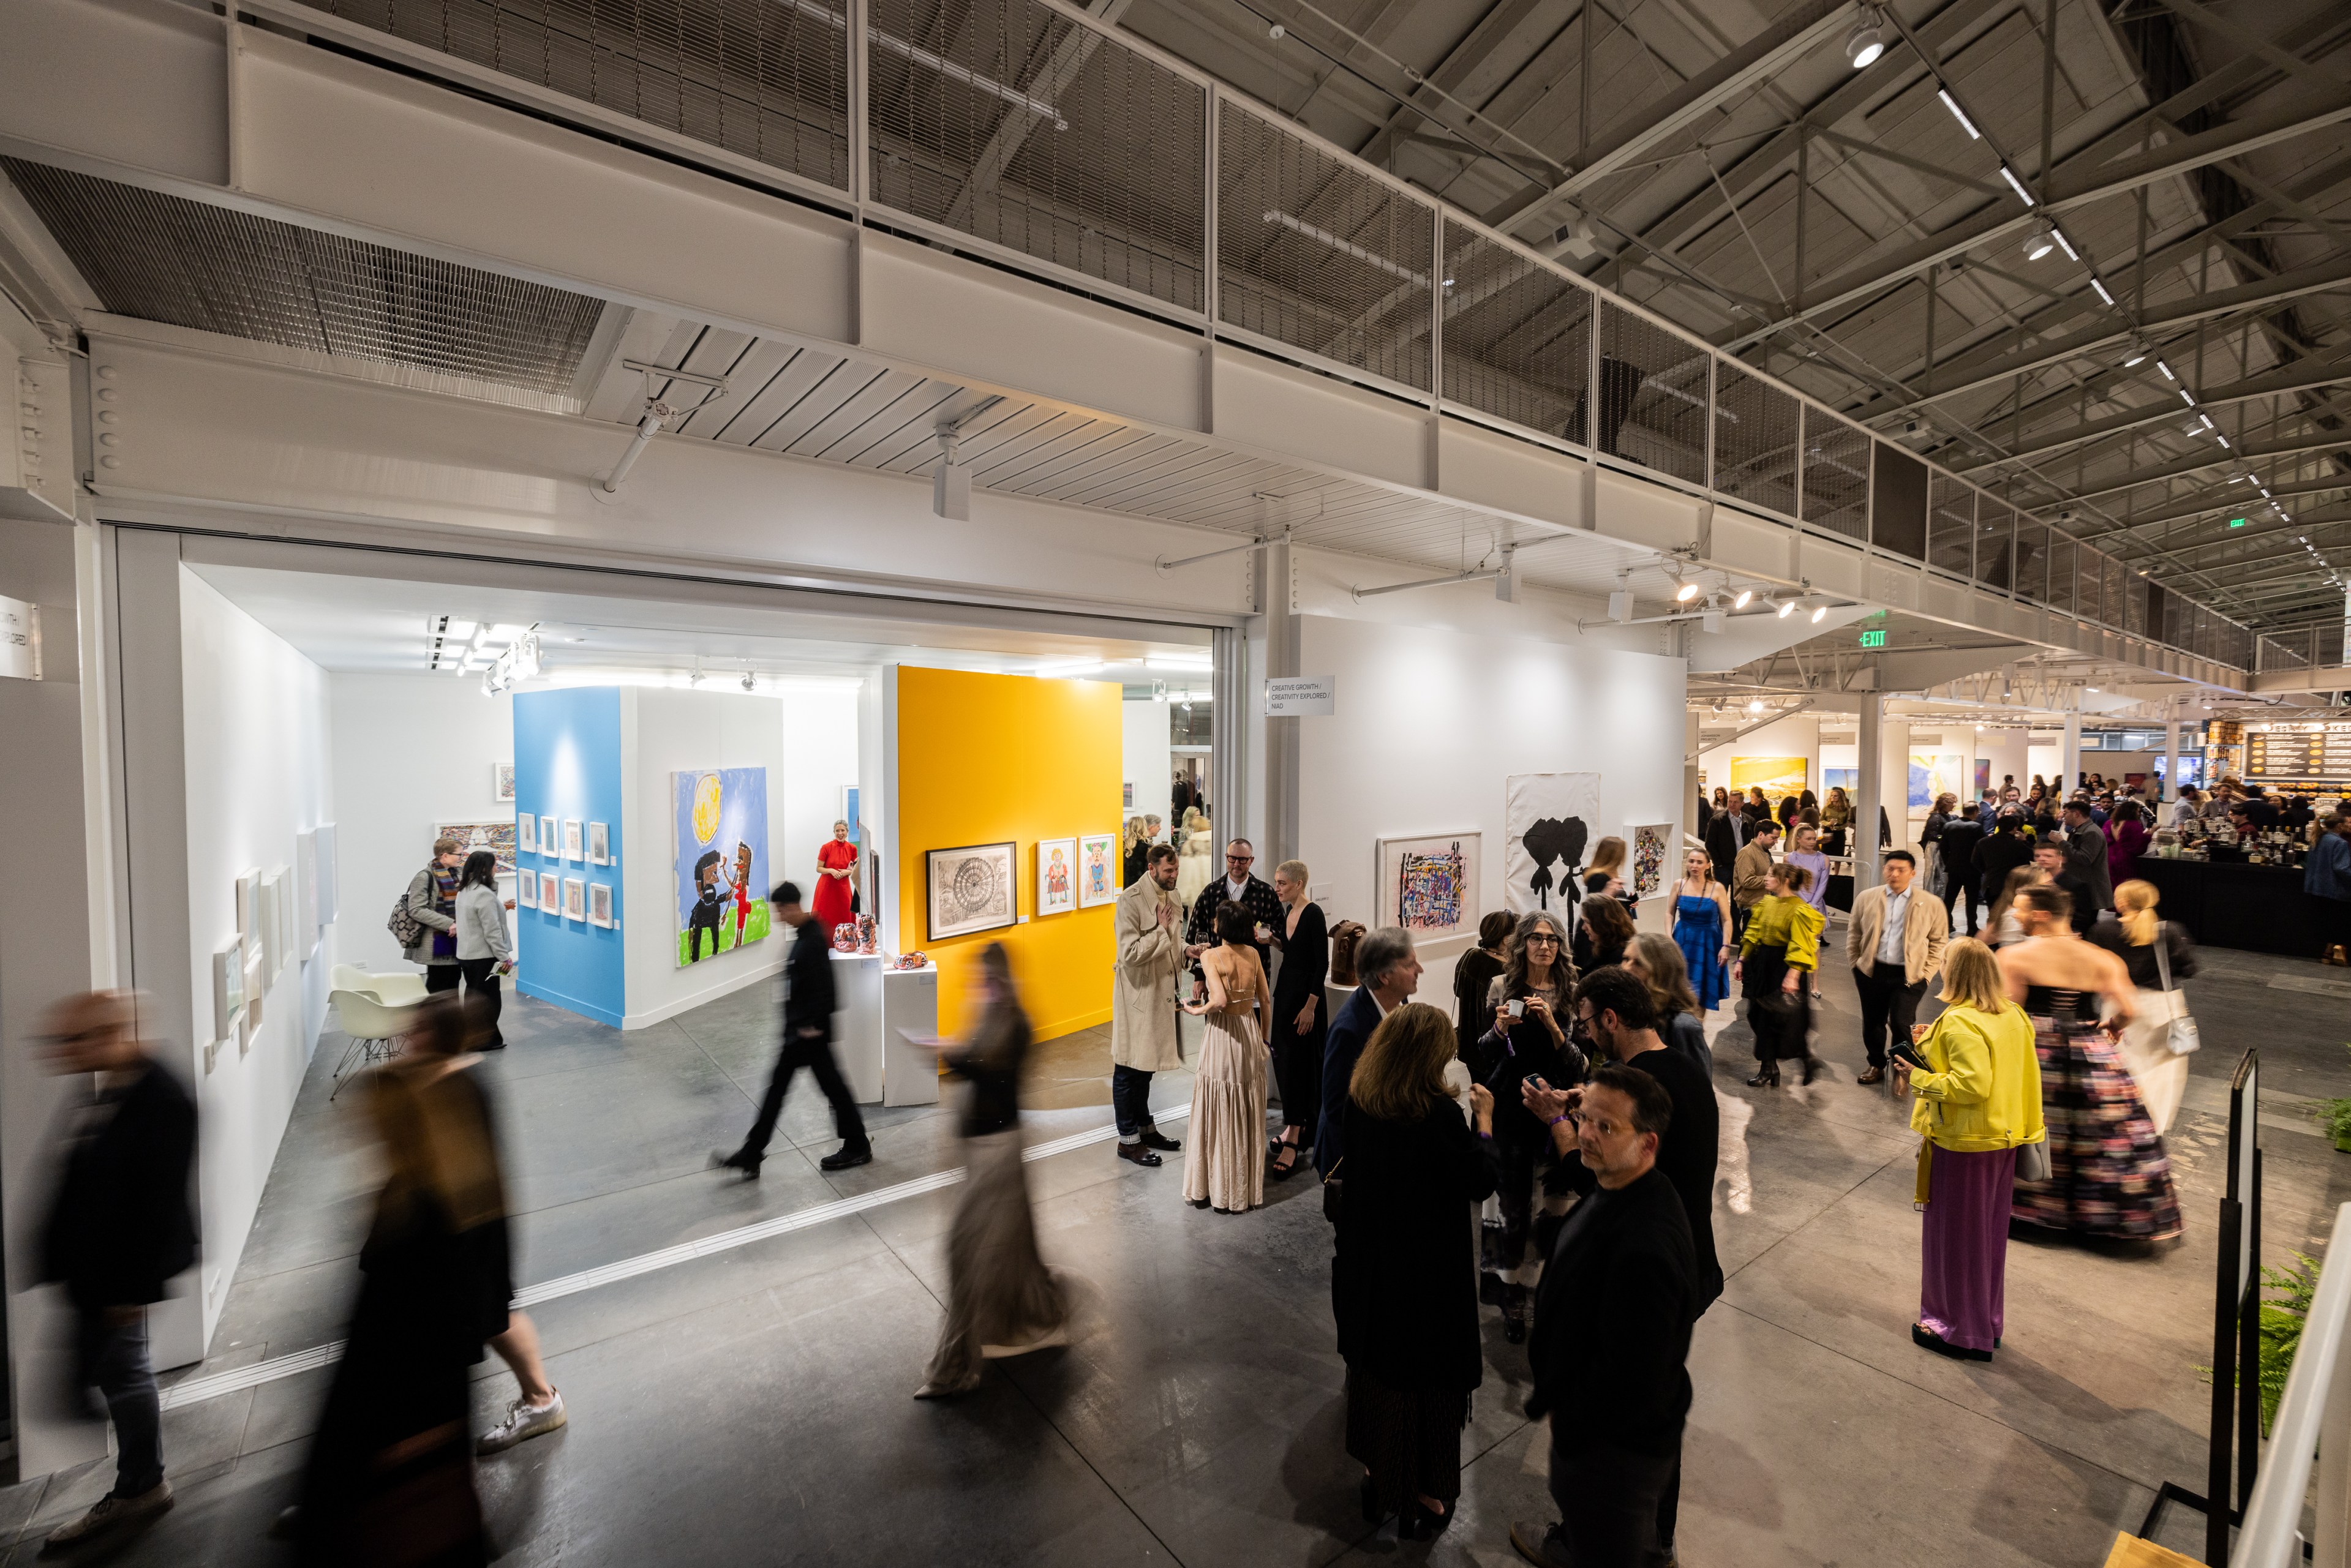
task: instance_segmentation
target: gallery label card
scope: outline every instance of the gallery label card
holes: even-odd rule
[[[1335,712],[1335,676],[1326,676],[1270,677],[1264,681],[1264,716],[1329,716]]]

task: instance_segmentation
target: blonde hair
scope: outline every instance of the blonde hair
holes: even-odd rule
[[[2114,888],[2115,905],[2121,928],[2132,946],[2148,946],[2157,940],[2160,925],[2155,910],[2159,903],[2159,890],[2151,883],[2139,879],[2130,879]]]
[[[1279,878],[1286,878],[1303,890],[1307,885],[1310,879],[1309,868],[1304,862],[1294,859],[1280,862],[1274,868],[1273,874]]]
[[[2037,873],[2032,866],[2026,864],[2011,868],[1991,908],[1988,918],[1991,927],[1996,933],[2018,894],[2025,887],[2032,884]]]
[[[1426,1113],[1432,1104],[1449,1098],[1444,1081],[1445,1068],[1457,1053],[1458,1039],[1453,1021],[1437,1008],[1419,1003],[1403,1003],[1376,1026],[1352,1073],[1348,1088],[1349,1098],[1367,1114],[1383,1121],[1409,1121]]]
[[[2006,995],[2004,981],[1995,956],[1987,945],[1972,936],[1953,937],[1945,949],[1941,998],[1949,1006],[1964,1006],[1996,1016],[2014,1005]]]
[[[1206,820],[1196,807],[1187,807],[1183,814],[1182,826],[1187,832],[1196,831],[1206,825]]]
[[[1621,837],[1611,835],[1601,838],[1593,848],[1591,859],[1586,867],[1587,873],[1621,874],[1626,857],[1627,848],[1625,841]]]

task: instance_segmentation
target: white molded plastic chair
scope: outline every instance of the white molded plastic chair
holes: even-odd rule
[[[336,1086],[329,1097],[332,1102],[355,1058],[362,1068],[400,1054],[402,1037],[413,1028],[423,998],[402,1006],[388,1006],[365,991],[337,989],[329,997],[350,1043],[335,1071]]]
[[[426,994],[423,977],[411,974],[374,974],[348,964],[339,964],[333,967],[331,980],[333,990],[354,991],[371,996],[390,1006],[403,1006],[420,999]]]

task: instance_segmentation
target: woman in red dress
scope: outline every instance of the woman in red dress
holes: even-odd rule
[[[848,823],[838,820],[832,826],[832,838],[822,844],[818,853],[819,873],[813,895],[812,913],[829,946],[836,927],[853,921],[851,877],[857,861],[857,848],[848,841]]]

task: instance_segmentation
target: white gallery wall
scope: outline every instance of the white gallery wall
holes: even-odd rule
[[[1300,854],[1329,918],[1373,922],[1375,843],[1380,838],[1473,831],[1480,833],[1480,912],[1505,907],[1501,880],[1506,779],[1522,773],[1591,771],[1600,773],[1600,820],[1593,825],[1593,841],[1637,821],[1687,822],[1683,793],[1684,667],[1680,659],[1529,638],[1309,615],[1301,617],[1301,669],[1339,677],[1334,714],[1268,721],[1298,726]],[[1449,1010],[1452,961],[1475,940],[1466,936],[1424,946],[1420,998]]]
[[[183,684],[190,965],[196,1030],[208,1034],[214,1016],[213,955],[238,935],[235,882],[243,873],[295,867],[297,833],[332,820],[329,679],[324,671],[235,605],[193,571],[179,573]],[[300,940],[262,997],[260,1026],[246,1044],[224,1043],[208,1072],[198,1067],[202,1336],[208,1340],[232,1278],[326,1011],[336,929],[329,927],[312,951]]]
[[[1161,816],[1163,836],[1173,829],[1165,820],[1170,811],[1173,772],[1171,745],[1171,707],[1165,700],[1143,699],[1123,701],[1122,708],[1122,775],[1129,804],[1123,808],[1122,817],[1142,814]]]
[[[620,846],[626,981],[624,1030],[644,1027],[758,981],[781,967],[791,935],[778,921],[765,942],[684,967],[678,966],[672,775],[675,772],[757,766],[768,769],[768,859],[773,865],[787,826],[784,812],[786,762],[784,703],[777,697],[709,691],[630,687],[620,693],[624,827]]]
[[[517,806],[495,800],[492,765],[513,760],[512,697],[483,695],[478,680],[421,673],[389,674],[336,673],[328,677],[334,787],[331,820],[337,823],[340,960],[375,972],[413,973],[385,925],[392,906],[429,858],[435,822],[512,821]]]
[[[782,764],[778,812],[778,783],[771,781],[771,808],[780,827],[769,849],[775,881],[792,880],[806,892],[815,887],[818,848],[830,837],[833,821],[841,815],[842,789],[859,784],[860,683],[844,681],[799,685],[785,683],[771,691],[781,711]],[[862,890],[866,876],[861,868],[858,883]]]

